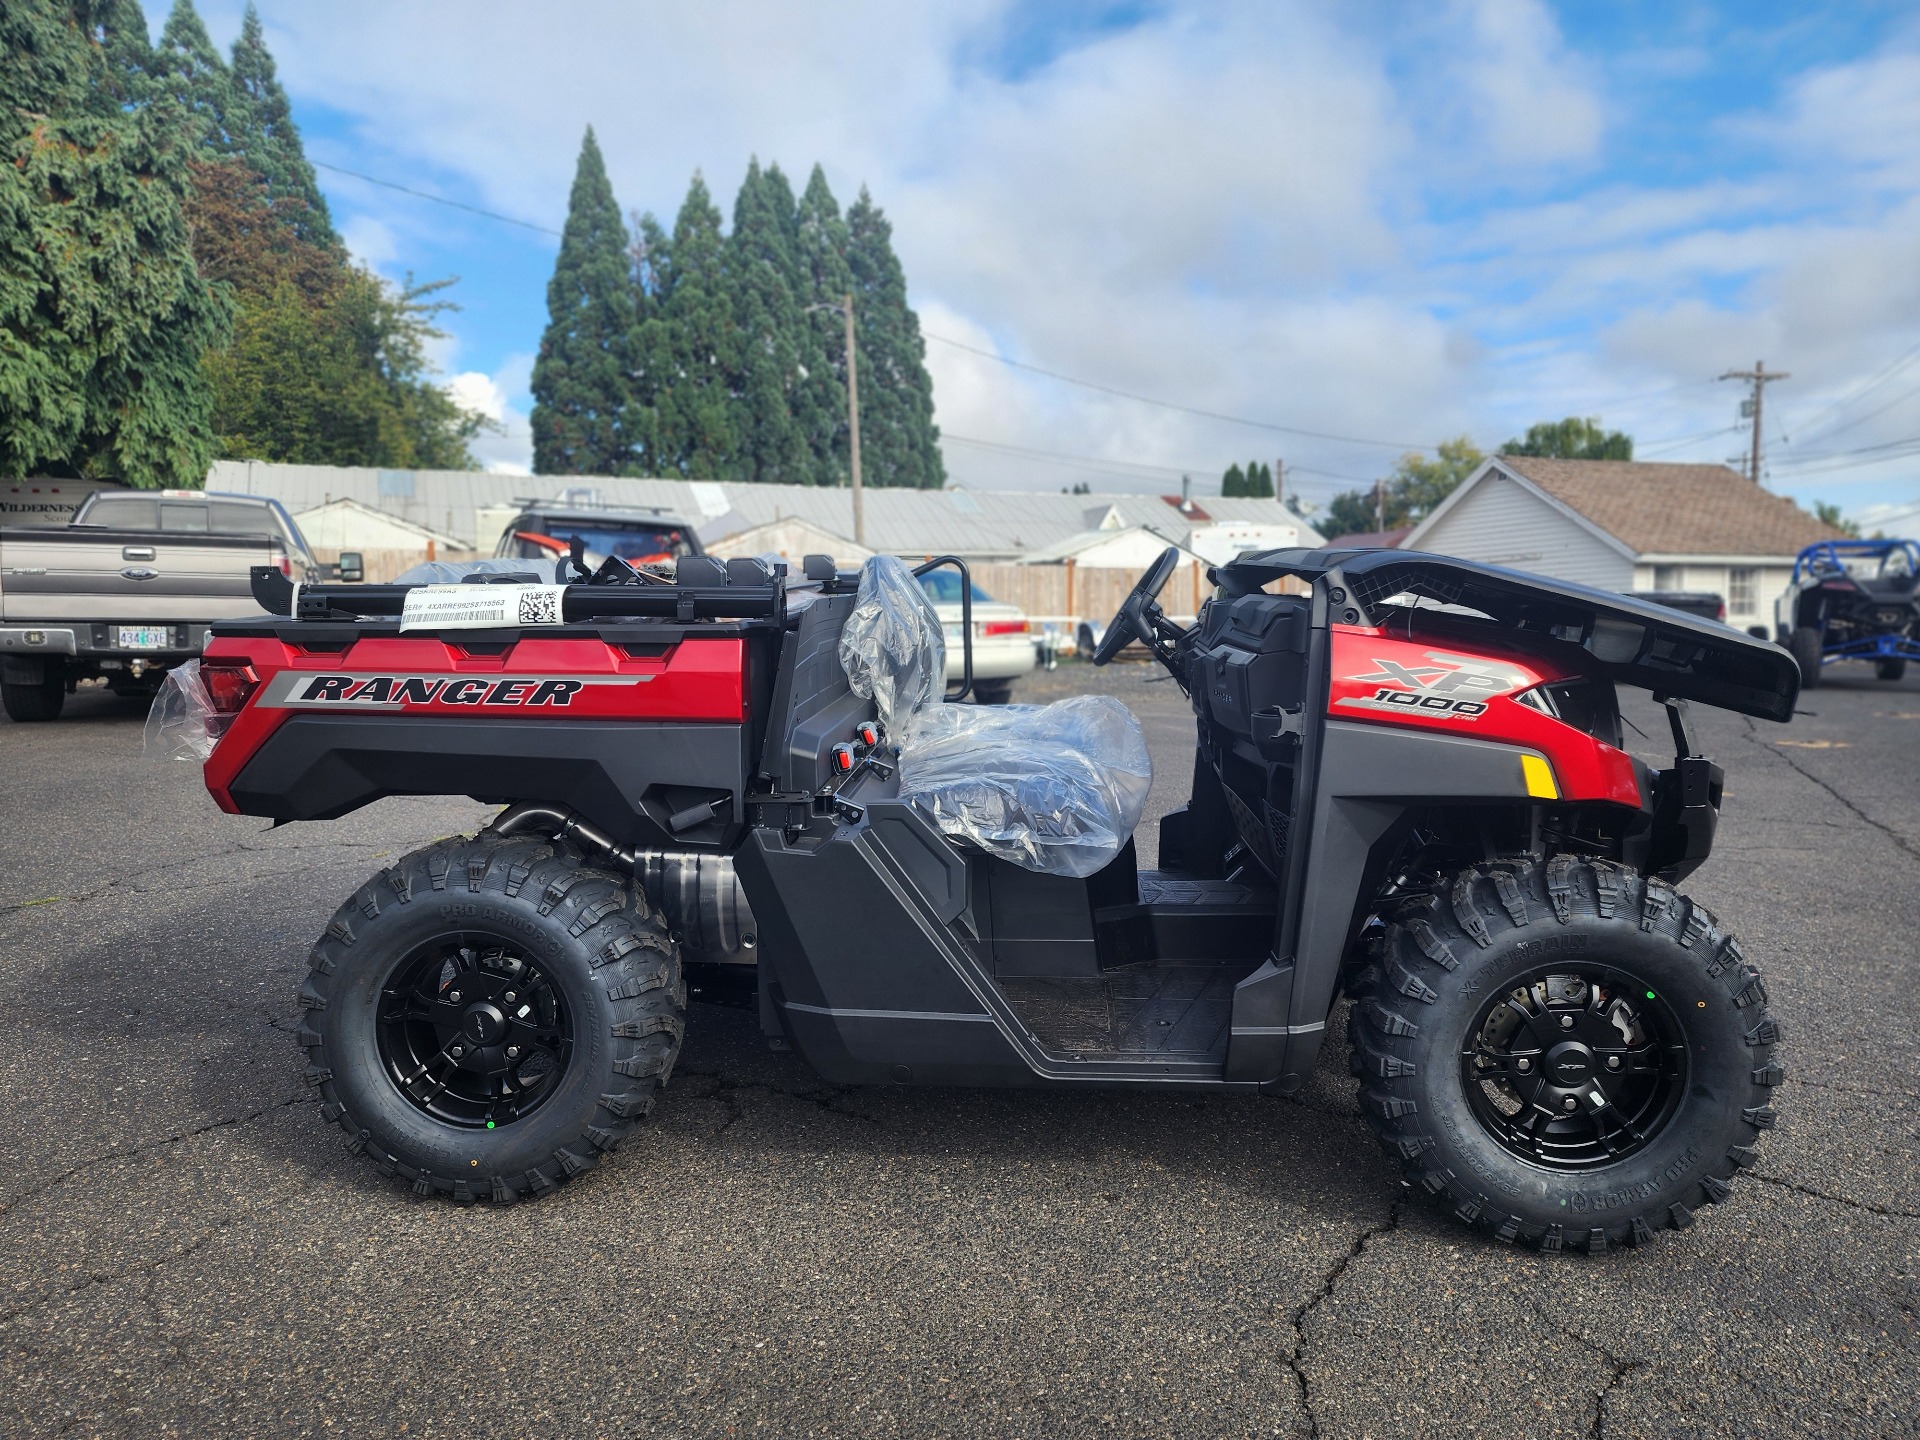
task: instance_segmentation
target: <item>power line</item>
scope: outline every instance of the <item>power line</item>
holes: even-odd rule
[[[470,213],[475,215],[553,236],[560,237],[562,232],[523,220],[482,209],[447,198],[416,190],[406,186],[373,177],[322,161],[311,161],[316,167],[352,177],[367,183]]]
[[[1816,430],[1819,423],[1829,415],[1841,411],[1875,389],[1898,371],[1920,356],[1920,345],[1916,345],[1839,399],[1824,407],[1802,425],[1794,427],[1803,431]]]
[[[1212,475],[1213,467],[1209,465],[1172,466],[1070,454],[959,435],[943,430],[940,437],[942,441],[1075,469],[1155,480]],[[1295,465],[1289,462],[1284,469],[1288,477],[1302,471],[1331,479],[1346,480],[1351,478]]]
[[[1307,430],[1262,420],[1216,412],[1123,390],[1016,360],[946,337],[923,331],[924,338],[1018,369],[1093,391],[1221,422],[1232,423],[1279,433],[1336,442],[1423,453],[1438,448],[1432,445],[1357,437]]]

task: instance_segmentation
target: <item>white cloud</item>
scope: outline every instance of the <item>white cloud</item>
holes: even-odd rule
[[[312,96],[357,119],[362,168],[396,179],[464,175],[478,204],[546,226],[559,223],[583,126],[595,125],[622,205],[671,215],[697,166],[726,210],[749,154],[782,161],[797,185],[818,158],[844,204],[864,181],[886,209],[927,331],[1106,384],[1319,431],[1427,442],[1465,430],[1487,445],[1547,415],[1600,412],[1653,441],[1729,423],[1737,395],[1710,377],[1761,356],[1796,375],[1769,403],[1816,411],[1894,353],[1920,312],[1920,53],[1909,34],[1874,55],[1802,73],[1772,106],[1714,127],[1700,142],[1748,146],[1738,173],[1647,182],[1622,112],[1706,65],[1703,48],[1576,54],[1538,0],[1463,0],[1422,10],[1220,0],[1169,7],[1134,25],[1076,35],[1052,59],[1011,72],[987,62],[1015,22],[1013,1],[669,4],[581,0],[559,25],[539,6],[340,0],[325,7],[267,5],[269,35],[297,105]],[[952,434],[1121,461],[1192,467],[1204,488],[1227,462],[1261,455],[1364,479],[1395,454],[1275,434],[1077,390],[936,344],[928,346],[941,424]],[[391,266],[433,214],[414,202],[338,180],[357,205],[348,240],[371,263]],[[1070,484],[1081,475],[1035,459],[952,447],[951,469],[968,483]],[[523,413],[502,409],[509,432],[477,446],[493,465],[530,459]],[[483,378],[524,406],[527,366],[505,364]],[[1861,443],[1914,432],[1898,410],[1860,432]],[[203,4],[217,36],[237,27],[237,5]],[[1156,489],[1162,481],[1133,472],[1101,481]]]
[[[531,474],[532,445],[528,413],[512,404],[511,395],[524,394],[531,374],[532,356],[514,355],[494,374],[470,371],[451,376],[444,387],[456,404],[465,410],[484,416],[493,426],[482,431],[469,445],[483,469],[496,473]]]

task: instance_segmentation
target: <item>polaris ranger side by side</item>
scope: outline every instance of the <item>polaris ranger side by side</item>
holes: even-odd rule
[[[326,820],[391,794],[467,795],[506,807],[479,834],[430,844],[369,878],[326,925],[300,992],[309,1078],[352,1151],[422,1195],[502,1202],[544,1194],[600,1162],[656,1103],[681,1051],[689,969],[734,973],[767,1038],[840,1084],[1138,1088],[1293,1093],[1310,1074],[1343,991],[1362,1110],[1410,1183],[1464,1223],[1505,1242],[1595,1252],[1689,1223],[1754,1158],[1782,1072],[1761,976],[1714,915],[1673,888],[1710,854],[1723,774],[1695,743],[1690,702],[1784,722],[1800,683],[1790,656],[1770,643],[1627,597],[1448,558],[1382,549],[1250,552],[1223,566],[1194,626],[1174,625],[1155,602],[1178,556],[1169,549],[1128,596],[1095,661],[1138,638],[1192,699],[1197,738],[1190,799],[1162,821],[1156,869],[1133,848],[1150,768],[1137,724],[1110,696],[1007,709],[946,703],[941,629],[913,575],[884,556],[849,574],[814,556],[793,576],[756,561],[682,557],[668,583],[611,562],[567,585],[300,586],[258,571],[264,617],[220,623],[201,667],[214,732],[205,781],[223,809],[286,821]],[[1649,689],[1668,709],[1674,759],[1656,771],[1623,750],[1616,686]],[[1289,576],[1310,594],[1268,593]]]

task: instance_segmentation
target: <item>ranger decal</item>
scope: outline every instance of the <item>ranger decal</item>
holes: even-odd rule
[[[447,675],[340,673],[284,670],[275,675],[256,704],[263,708],[342,710],[382,710],[408,706],[567,707],[588,686],[631,686],[652,681],[654,675]]]

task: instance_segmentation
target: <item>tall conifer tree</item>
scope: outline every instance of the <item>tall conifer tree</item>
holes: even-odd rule
[[[722,218],[697,170],[678,214],[668,248],[669,261],[662,280],[657,317],[648,321],[643,354],[665,377],[655,405],[657,459],[652,472],[706,480],[740,479],[736,460],[741,440],[729,381],[737,366],[738,335],[724,262]]]
[[[302,238],[333,248],[340,244],[325,200],[292,119],[289,101],[277,78],[256,8],[248,3],[240,36],[234,42],[229,84],[232,101],[228,120],[229,148],[264,179],[269,197],[275,201],[296,200],[300,209],[286,213]]]
[[[1236,463],[1229,466],[1224,473],[1220,492],[1223,497],[1232,498],[1244,495],[1246,482],[1240,466]]]
[[[808,308],[800,335],[802,375],[794,411],[812,462],[814,483],[825,485],[849,484],[850,465],[847,427],[845,329],[841,307],[854,287],[846,259],[849,233],[821,167],[816,164],[797,208],[797,251],[802,274],[802,296]]]
[[[543,337],[532,375],[534,464],[537,474],[638,474],[639,460],[625,431],[630,391],[630,359],[636,320],[630,280],[626,233],[591,126],[583,139],[562,240],[548,289],[549,323]]]
[[[864,187],[846,216],[849,238],[847,261],[855,282],[859,389],[864,483],[879,486],[943,488],[945,473],[933,417],[932,385],[924,363],[925,348],[916,316],[907,303],[905,276],[891,245],[891,226]]]
[[[190,0],[176,0],[152,52],[155,86],[175,98],[198,123],[202,145],[220,155],[231,151],[230,126],[235,119],[236,99],[232,78]]]
[[[793,407],[800,378],[799,336],[804,316],[793,285],[798,273],[791,190],[777,168],[763,172],[754,159],[736,199],[733,229],[725,248],[726,277],[738,330],[738,367],[731,387],[739,405],[740,440],[736,472],[740,479],[764,483],[807,483],[813,469]]]

